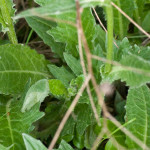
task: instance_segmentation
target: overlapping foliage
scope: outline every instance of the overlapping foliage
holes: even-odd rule
[[[5,44],[0,42],[0,114],[0,149],[4,150],[9,149],[15,150],[19,149],[36,150],[46,150],[54,136],[60,122],[85,80],[80,62],[78,32],[76,24],[77,20],[76,1],[72,0],[35,0],[35,2],[41,6],[23,12],[14,17],[14,5],[11,0],[4,0],[0,7],[0,20],[2,32],[7,32],[10,40],[11,44]],[[150,146],[150,128],[150,111],[149,109],[150,95],[149,85],[150,81],[150,48],[132,44],[125,36],[129,36],[129,27],[130,23],[126,18],[121,15],[119,11],[113,8],[113,18],[111,18],[114,25],[114,35],[118,38],[114,39],[118,46],[113,45],[112,67],[110,72],[105,73],[105,61],[101,61],[92,58],[92,67],[97,83],[100,84],[107,82],[114,84],[118,80],[125,83],[128,90],[126,97],[122,97],[117,89],[114,97],[115,113],[114,117],[144,144],[145,149]],[[82,94],[76,106],[64,127],[59,137],[55,150],[91,149],[97,137],[104,127],[102,123],[106,122],[108,132],[103,135],[103,140],[99,141],[100,149],[106,139],[108,140],[102,148],[106,150],[118,150],[122,148],[127,149],[143,149],[142,145],[139,144],[130,137],[121,131],[111,120],[103,118],[103,114],[100,106],[93,86],[89,84],[91,94],[98,114],[99,124],[97,124],[91,105],[89,96],[86,89]],[[102,60],[106,60],[108,52],[108,42],[110,37],[96,22],[91,8],[98,6],[98,10],[102,9],[103,14],[100,14],[100,17],[108,18],[106,7],[110,7],[110,1],[96,0],[79,0],[79,5],[83,10],[81,13],[81,21],[84,34],[91,54],[97,56]],[[17,41],[12,28],[13,23],[12,16],[14,20],[24,17],[28,24],[51,49],[57,58],[61,59],[62,64],[57,65],[51,63],[43,56],[28,47],[21,44],[16,44]],[[149,33],[150,27],[144,23],[150,24],[149,19],[149,0],[137,0],[133,1],[129,0],[111,0],[127,14],[134,19]],[[86,47],[83,44],[83,54],[86,72],[88,70],[87,61],[85,51]],[[133,28],[134,32],[132,36],[137,33],[141,35],[142,33]],[[107,104],[107,95],[104,95],[104,99]],[[4,15],[7,9],[7,21]],[[47,105],[42,109],[43,102]],[[40,112],[41,109],[45,112]]]

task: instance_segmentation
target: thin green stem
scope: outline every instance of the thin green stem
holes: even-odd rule
[[[124,37],[123,25],[122,14],[118,11],[119,25],[119,35],[120,39],[123,39]],[[117,0],[117,3],[118,7],[122,8],[121,7],[120,0]]]
[[[107,22],[107,31],[108,29],[107,38],[107,58],[106,56],[107,60],[112,61],[113,57],[113,9],[110,3],[110,0],[108,0],[108,6],[106,8]],[[111,64],[107,63],[105,65],[105,73],[109,73],[111,70]]]
[[[33,30],[32,28],[29,34],[25,45],[28,45],[29,42],[33,32]]]
[[[135,17],[136,21],[138,24],[139,25],[143,24],[141,23],[141,19],[139,14],[139,10],[138,6],[136,6],[137,8],[136,7],[134,14],[135,12]],[[135,0],[133,1],[135,1],[135,5],[137,5],[137,1]]]
[[[116,133],[119,131],[120,131],[121,128],[125,127],[130,124],[136,120],[136,118],[133,118],[133,119],[125,123],[112,132],[106,137],[102,139],[99,143],[99,144],[103,142],[105,140],[110,138]]]
[[[10,43],[17,44],[18,43],[14,27],[12,18],[11,17],[10,13],[7,6],[8,1],[7,3],[8,0],[1,0],[0,6],[1,5],[0,7],[3,19],[4,20],[6,25],[8,28],[9,29],[7,33],[10,41],[12,42]]]

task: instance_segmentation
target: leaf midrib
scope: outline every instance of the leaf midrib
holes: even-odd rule
[[[12,130],[11,122],[10,115],[8,114],[10,111],[10,107],[12,100],[8,101],[8,103],[6,105],[6,114],[7,118],[6,116],[8,122],[8,126],[10,133],[11,140],[12,144],[14,144],[14,138]],[[14,150],[14,146],[13,146],[13,150]]]
[[[6,70],[4,71],[0,71],[0,74],[7,73],[27,73],[28,75],[28,73],[32,74],[36,74],[46,77],[52,77],[48,74],[36,71],[22,70]]]
[[[147,142],[147,134],[148,122],[148,118],[147,105],[146,100],[143,89],[142,88],[142,93],[144,101],[145,109],[146,116],[146,120],[144,121],[146,121],[145,126],[145,133],[144,136],[145,134],[144,139],[144,144],[147,145],[146,140]]]

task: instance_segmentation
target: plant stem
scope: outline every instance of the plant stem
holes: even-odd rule
[[[134,0],[136,7],[137,7],[134,12],[136,21],[138,24],[139,25],[141,26],[142,23],[141,20],[139,13],[139,9],[137,5],[137,0]]]
[[[107,60],[112,61],[113,57],[113,25],[114,27],[113,22],[113,11],[112,7],[110,3],[110,0],[108,0],[108,6],[106,8],[107,22],[107,31],[108,29],[107,38],[107,58],[106,56]],[[105,65],[105,73],[109,73],[111,70],[111,64],[107,63]]]
[[[8,2],[7,1],[9,0],[1,0],[1,5],[0,3],[1,6],[0,7],[3,19],[5,22],[5,23],[9,30],[7,33],[10,41],[11,41],[12,44],[17,44],[18,43],[14,27],[12,18],[11,17],[10,12],[9,12],[7,4]]]
[[[123,39],[124,35],[123,27],[123,23],[122,14],[118,11],[119,25],[119,36],[121,40]],[[120,0],[117,0],[117,3],[118,7],[122,8],[121,7]]]
[[[25,45],[28,45],[29,42],[33,32],[33,30],[32,28],[29,34]]]

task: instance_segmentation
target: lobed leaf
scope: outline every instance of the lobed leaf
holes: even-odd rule
[[[51,47],[52,51],[56,53],[54,54],[57,54],[57,56],[62,57],[63,57],[63,51],[65,48],[64,49],[64,44],[60,43],[54,41],[53,37],[46,32],[51,29],[53,29],[51,28],[56,26],[56,23],[53,22],[45,19],[43,19],[39,17],[27,17],[25,18],[28,24],[39,36],[44,42],[46,44]]]
[[[64,23],[58,23],[58,26],[47,32],[56,40],[54,41],[64,43],[66,44],[65,51],[72,54],[74,57],[78,57],[78,43],[77,30],[74,26]],[[83,28],[88,44],[89,47],[92,53],[94,46],[94,41],[96,37],[95,38],[96,30],[96,23],[91,11],[89,8],[85,8],[87,9],[84,9],[81,18],[82,16],[82,24]],[[70,21],[75,23],[76,21],[76,11],[70,13],[66,13],[63,15],[56,16],[60,19]]]
[[[125,81],[126,82],[128,86],[134,87],[138,87],[145,84],[150,82],[150,62],[140,57],[130,53],[122,58],[122,59],[119,63],[122,65],[118,66],[114,66],[112,69],[112,70],[108,76],[104,77],[103,82],[110,81],[108,82],[112,82],[116,80],[121,79],[121,81]]]
[[[31,10],[32,12],[29,13],[30,9],[28,12],[24,12],[24,14],[25,15],[21,14],[20,15],[24,16],[29,24],[38,34],[44,41],[45,43],[51,47],[53,52],[54,52],[58,55],[56,56],[62,57],[62,53],[65,51],[71,53],[73,56],[78,57],[78,45],[77,30],[75,26],[74,26],[76,22],[76,6],[75,1],[71,0],[65,1],[52,0],[46,1],[36,0],[37,3],[42,6],[42,7]],[[90,6],[98,5],[103,2],[98,1],[94,0],[84,1],[86,0],[80,0],[81,7],[85,7],[84,12],[83,10],[82,17],[82,24],[88,43],[88,45],[91,50],[92,51],[94,47],[94,42],[101,38],[99,37],[105,38],[102,33],[99,36],[98,32],[101,33],[100,30],[96,24],[95,20],[92,14],[92,12],[89,8],[85,8]],[[45,20],[39,18],[42,14],[42,17],[45,10],[46,14],[46,15],[50,16],[50,18],[46,17]],[[45,21],[47,20],[46,19],[54,21],[56,21],[58,25],[53,25],[55,24],[50,21]],[[38,16],[39,13],[41,15],[39,17],[31,17],[33,13],[34,15]],[[68,25],[67,22],[71,22]],[[60,6],[64,6],[63,8]],[[37,13],[36,15],[36,11],[37,9]],[[102,43],[104,42],[99,42]]]

